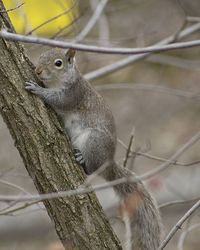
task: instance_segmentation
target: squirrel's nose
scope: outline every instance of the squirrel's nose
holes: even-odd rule
[[[41,74],[43,70],[42,67],[37,67],[35,70],[36,74],[39,75]]]

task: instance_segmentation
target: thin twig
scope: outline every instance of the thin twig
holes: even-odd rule
[[[185,214],[174,226],[171,230],[158,249],[159,250],[160,250],[164,249],[166,245],[167,245],[174,235],[180,228],[181,230],[181,227],[186,220],[200,207],[200,200],[198,200]]]
[[[23,205],[18,207],[4,212],[0,212],[0,216],[3,216],[13,214],[13,213],[26,208],[36,204],[40,202],[41,201],[33,201],[35,202],[26,203]]]
[[[200,98],[200,94],[198,93],[186,90],[178,89],[168,87],[164,87],[157,85],[159,84],[155,84],[147,83],[149,84],[137,83],[112,83],[110,84],[96,85],[95,88],[99,91],[118,90],[124,90],[126,89],[135,91],[138,90],[146,91],[150,91],[167,94],[181,97],[192,98],[192,99],[196,98]]]
[[[131,157],[133,156],[131,155],[133,155],[142,156],[149,159],[158,161],[163,162],[170,162],[170,160],[162,157],[157,157],[159,156],[152,155],[148,153],[143,152],[136,150],[131,150],[130,153],[133,154],[128,156]],[[177,161],[171,162],[171,164],[179,166],[184,166],[186,167],[196,165],[200,163],[200,160],[196,160],[196,161],[187,162],[183,162]],[[117,138],[117,140],[127,151],[128,147],[121,139]]]
[[[80,0],[78,0],[72,5],[73,6],[63,12],[49,19],[37,26],[33,29],[26,33],[26,37],[27,35],[31,35],[31,34],[45,25],[50,23],[55,20],[63,16],[63,15],[67,15],[69,13],[75,8],[79,1]]]
[[[60,36],[63,31],[69,29],[67,28],[71,27],[78,22],[83,15],[84,15],[87,10],[86,8],[85,10],[80,13],[79,14],[78,16],[74,16],[74,19],[70,22],[72,23],[68,24],[65,26],[61,28],[60,28],[58,32],[54,33],[55,34],[51,36],[50,39],[54,39]],[[66,33],[61,35],[65,35],[65,36],[69,35],[71,31],[69,31]]]
[[[0,179],[0,185],[1,183],[8,186],[9,186],[18,190],[22,191],[22,192],[30,195],[30,193],[23,188],[16,184],[3,180]]]
[[[0,214],[5,211],[15,206],[18,202],[16,201],[12,201],[8,203],[8,205],[0,209]],[[20,194],[19,193],[19,195],[20,195]]]
[[[130,152],[131,152],[132,146],[133,141],[135,132],[135,128],[134,126],[131,132],[129,143],[128,148],[127,147],[125,158],[123,163],[123,167],[126,167]]]
[[[200,197],[192,199],[186,200],[180,200],[170,201],[162,204],[158,206],[159,209],[169,207],[167,206],[180,205],[184,205],[188,203],[195,202],[200,199],[198,198]]]
[[[3,184],[15,189],[16,189],[22,192],[23,193],[28,194],[26,195],[31,195],[31,193],[27,191],[23,188],[13,183],[0,179],[0,184]],[[1,210],[0,208],[0,214],[4,211],[16,205],[17,202],[15,201],[11,201],[13,202],[10,202],[7,206],[2,208]]]
[[[174,41],[177,41],[177,37],[178,38],[181,31],[185,29],[188,23],[188,22],[187,18],[185,18],[181,26],[178,31],[174,34]]]
[[[72,21],[70,21],[72,22],[68,24],[61,28],[55,33],[50,37],[50,39],[54,39],[60,36],[62,32],[62,35],[63,36],[68,36],[70,34],[71,30],[71,29],[63,34],[62,31],[63,33],[63,31],[68,29],[68,28],[73,26],[76,22],[78,22],[79,19],[84,15],[87,10],[86,8],[83,12],[82,10],[82,13],[78,13],[78,15],[74,16]],[[35,47],[33,45],[30,49],[29,47],[29,50],[33,49],[34,51]],[[43,46],[41,45],[40,45],[41,47]]]
[[[158,167],[154,169],[153,169],[145,174],[141,176],[144,180],[145,179],[149,178],[162,171],[169,167],[175,161],[186,151],[194,144],[198,141],[199,141],[200,137],[200,131],[199,131],[191,138],[181,147],[171,156],[167,162],[165,162]]]
[[[198,71],[200,67],[200,62],[199,60],[197,61],[181,58],[174,56],[168,55],[154,54],[156,55],[151,55],[147,60],[147,62],[155,63],[159,64],[163,64],[171,66],[180,68],[185,70]]]
[[[138,146],[134,149],[136,150],[132,150],[131,148],[131,155],[128,157],[131,158],[130,161],[128,168],[129,170],[134,171],[134,163],[136,159],[137,155],[138,156],[137,152],[138,152],[142,149]]]
[[[25,4],[23,3],[25,2],[22,3],[17,6],[13,8],[9,9],[5,10],[7,9],[3,10],[0,10],[0,13],[6,13],[17,10],[18,9]]]

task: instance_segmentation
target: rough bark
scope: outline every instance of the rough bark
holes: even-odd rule
[[[84,180],[84,175],[82,171],[75,162],[70,147],[69,141],[58,121],[56,115],[49,109],[36,97],[28,93],[24,89],[24,82],[27,80],[38,80],[33,73],[33,67],[29,60],[25,55],[22,47],[17,43],[10,42],[0,39],[0,110],[4,120],[7,125],[23,160],[24,164],[36,187],[39,193],[43,193],[54,192],[77,188]],[[45,206],[49,215],[54,223],[56,231],[66,250],[67,249],[99,249],[111,249],[115,250],[121,248],[118,241],[111,228],[94,194],[86,194],[68,198],[62,198],[44,201]],[[0,13],[0,27],[4,26],[11,29],[10,21],[5,13]],[[3,7],[3,2],[0,0],[0,11]]]

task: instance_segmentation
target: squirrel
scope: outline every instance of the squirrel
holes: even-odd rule
[[[111,111],[103,99],[83,76],[79,70],[75,60],[75,49],[69,49],[65,51],[55,48],[44,53],[40,56],[38,64],[35,71],[39,78],[44,84],[46,88],[39,86],[35,81],[27,81],[25,87],[26,90],[38,96],[54,109],[61,119],[68,134],[75,152],[75,158],[84,169],[85,173],[89,175],[100,168],[106,162],[106,166],[100,174],[106,181],[111,181],[119,178],[133,176],[135,179],[135,174],[129,170],[121,167],[115,162],[114,158],[116,146],[116,131],[114,119]],[[156,250],[159,246],[161,242],[162,225],[159,212],[153,198],[139,179],[135,181],[125,183],[114,186],[115,191],[120,200],[119,215],[123,218],[125,215],[129,217],[131,232],[131,249],[136,250]]]

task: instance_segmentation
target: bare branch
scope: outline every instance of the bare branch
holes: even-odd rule
[[[60,14],[51,18],[44,22],[39,25],[33,29],[26,33],[26,35],[30,35],[35,31],[39,29],[45,25],[52,22],[57,19],[61,17],[62,16],[69,14],[76,6],[78,4],[78,0],[71,6],[73,7],[71,7],[67,10],[66,10]]]
[[[95,87],[98,91],[116,90],[126,89],[131,90],[131,89],[135,91],[136,90],[150,91],[163,93],[167,94],[172,95],[189,98],[200,98],[200,94],[198,93],[186,90],[172,88],[160,86],[155,84],[149,84],[151,83],[146,84],[140,83],[116,83],[112,84],[96,85]]]
[[[174,41],[178,41],[177,40],[181,31],[185,29],[188,23],[188,20],[185,18],[181,26],[178,30],[174,35]]]
[[[186,42],[182,42],[164,45],[162,40],[162,43],[160,42],[155,45],[142,48],[125,48],[115,47],[115,48],[96,46],[94,45],[76,44],[72,42],[65,42],[57,40],[53,40],[45,38],[40,38],[32,36],[26,36],[18,34],[10,33],[3,29],[0,33],[0,37],[1,37],[5,39],[13,41],[17,41],[27,43],[31,43],[47,45],[53,47],[57,47],[65,49],[70,48],[71,48],[82,51],[86,51],[95,53],[116,54],[134,54],[132,55],[147,53],[159,52],[166,51],[191,48],[200,46],[200,40],[194,40]]]
[[[9,182],[4,180],[0,180],[0,185],[2,183],[3,184],[11,187],[21,191],[24,193],[31,195],[30,193],[23,188],[18,185],[14,184],[15,183],[11,183]]]
[[[101,0],[98,5],[91,18],[87,24],[81,32],[75,39],[76,40],[72,41],[76,43],[82,41],[88,34],[92,29],[93,28],[100,17],[108,1],[109,0]]]
[[[6,13],[17,10],[18,9],[25,4],[24,3],[24,2],[20,4],[14,8],[8,9],[9,10],[4,9],[6,10],[0,10],[0,13]]]
[[[52,22],[57,19],[64,15],[66,15],[72,11],[76,6],[78,4],[78,0],[71,6],[73,7],[71,7],[58,15],[55,16],[51,18],[37,26],[33,29],[26,33],[26,35],[31,35],[31,34],[45,25]]]
[[[170,66],[174,66],[183,69],[195,71],[198,71],[200,67],[200,61],[198,60],[199,61],[190,60],[169,55],[158,55],[154,54],[156,55],[152,55],[146,60],[149,62],[154,63],[165,64]]]
[[[161,250],[165,248],[165,247],[174,235],[180,228],[181,230],[181,227],[186,220],[200,207],[200,200],[198,200],[185,214],[174,226],[169,233],[160,246],[158,250]]]
[[[55,193],[50,193],[38,195],[25,195],[22,197],[14,196],[0,195],[0,201],[16,201],[20,202],[31,201],[40,201],[53,199],[61,197],[69,197],[73,196],[78,195],[89,193],[95,191],[97,191],[107,189],[113,186],[121,184],[128,182],[136,181],[138,180],[134,177],[124,177],[119,179],[105,183],[97,185],[96,185],[92,187],[91,186],[87,187],[82,186],[74,190],[62,191]]]
[[[164,208],[169,206],[178,205],[184,205],[188,203],[195,202],[200,199],[198,198],[200,197],[192,199],[186,200],[177,200],[164,203],[158,206],[160,208],[158,209]]]
[[[3,212],[3,211],[0,212],[0,216],[3,216],[13,214],[13,213],[24,209],[31,206],[39,203],[41,201],[33,201],[35,202],[25,203],[25,204],[13,209],[6,211]]]
[[[141,176],[141,178],[145,179],[149,178],[162,171],[169,167],[175,161],[186,151],[194,144],[200,139],[200,131],[199,131],[191,138],[181,147],[171,156],[167,162],[165,162],[158,167],[152,170]]]
[[[74,19],[70,22],[72,23],[68,24],[65,26],[59,29],[59,31],[53,34],[50,38],[51,39],[55,39],[57,37],[65,35],[66,36],[70,34],[71,30],[64,34],[62,33],[63,31],[69,29],[67,28],[71,27],[79,21],[77,20],[81,20],[79,19],[84,15],[85,9],[84,12],[80,13],[78,14],[80,15],[74,16]]]
[[[129,157],[134,157],[135,155],[138,156],[142,156],[152,160],[154,160],[162,162],[170,162],[168,159],[161,157],[149,154],[149,153],[144,152],[140,151],[138,149],[136,150],[131,150],[130,153]],[[174,165],[187,167],[188,166],[192,166],[196,165],[200,163],[200,160],[196,160],[196,161],[187,162],[183,162],[177,161],[171,162],[173,164]],[[127,151],[128,147],[121,139],[117,138],[117,140]]]
[[[131,133],[128,147],[127,148],[125,158],[123,163],[123,167],[126,167],[130,152],[131,152],[132,145],[134,137],[135,129],[133,126]]]
[[[108,46],[110,43],[109,44],[110,37],[110,33],[108,19],[104,12],[103,12],[100,17],[99,21],[98,22],[99,39],[102,45],[102,41],[104,46]],[[97,5],[99,1],[97,0],[90,0],[90,4],[93,10],[95,10]]]
[[[95,79],[114,72],[127,66],[142,59],[143,59],[148,56],[152,54],[151,53],[147,53],[145,54],[135,55],[129,56],[124,59],[118,61],[114,63],[103,67],[99,69],[86,74],[85,73],[85,77],[88,81],[89,80]],[[179,36],[176,38],[179,39],[179,40],[184,38],[199,30],[200,28],[200,23],[197,23],[184,30],[180,32]],[[168,44],[174,41],[174,36],[170,36],[162,40],[154,45],[154,46]]]
[[[27,191],[23,188],[18,185],[9,182],[4,180],[0,180],[0,184],[2,184],[6,185],[10,187],[18,190],[21,191],[21,192],[31,196],[31,193]],[[10,207],[11,208],[16,205],[17,201],[14,201],[10,202],[7,206],[2,208],[1,210],[0,208],[0,215],[9,214],[9,212],[7,211]],[[20,193],[18,197],[21,197],[21,193]]]

